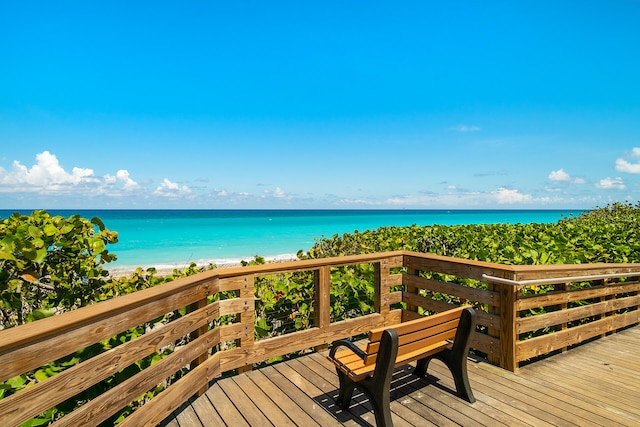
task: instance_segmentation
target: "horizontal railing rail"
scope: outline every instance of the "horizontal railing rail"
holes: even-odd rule
[[[514,371],[521,362],[639,322],[638,313],[640,264],[602,264],[550,266],[512,266],[402,251],[216,269],[0,332],[0,383],[19,378],[27,387],[0,400],[0,425],[18,425],[42,414],[55,420],[55,425],[77,425],[98,424],[121,414],[123,425],[157,424],[196,393],[203,393],[212,381],[229,371],[250,369],[254,365],[302,351],[324,348],[331,342],[462,304],[471,304],[478,310],[478,329],[472,340],[472,347],[496,364]],[[266,320],[274,306],[283,317]],[[63,414],[50,412],[53,407],[70,408]],[[284,295],[283,289],[299,292],[300,296]],[[358,300],[349,307],[346,294]],[[364,276],[366,292],[360,286]]]

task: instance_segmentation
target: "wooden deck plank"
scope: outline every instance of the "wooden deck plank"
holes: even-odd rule
[[[474,404],[475,409],[481,411],[495,420],[495,425],[506,425],[511,427],[522,426],[552,426],[539,418],[526,413],[514,405],[515,400],[512,396],[511,389],[491,381],[476,381],[479,375],[474,373],[470,370],[469,375],[470,381],[474,395],[477,400]],[[444,367],[439,368],[440,361],[434,361],[430,363],[429,374],[432,382],[434,374],[437,378],[437,382],[433,386],[440,387],[445,387],[450,390],[454,390],[454,384],[450,374]],[[525,404],[519,401],[517,406],[521,408],[526,408]]]
[[[211,427],[220,426],[224,425],[224,422],[209,400],[205,398],[206,399],[196,399],[192,402],[192,406],[200,421],[204,427]]]
[[[300,389],[303,391],[313,404],[322,405],[323,410],[327,411],[327,413],[334,416],[339,425],[357,426],[353,421],[354,417],[350,413],[339,410],[335,404],[335,396],[327,395],[316,383],[312,382],[315,378],[307,378],[291,367],[289,363],[275,365],[273,368],[288,379]]]
[[[618,333],[523,367],[515,374],[483,362],[468,362],[469,379],[477,401],[471,404],[455,396],[452,376],[440,361],[430,363],[428,379],[417,378],[411,374],[412,365],[394,371],[391,394],[392,417],[396,426],[555,426],[619,426],[640,425],[640,393],[637,388],[639,374],[636,366],[640,366],[640,326]],[[338,380],[333,366],[322,352],[313,354],[234,377],[220,379],[200,398],[185,406],[162,424],[167,427],[183,427],[217,425],[237,427],[245,425],[262,425],[345,426],[361,427],[375,424],[370,404],[364,395],[356,391],[350,409],[342,412],[334,403],[338,393]]]
[[[619,359],[610,357],[605,364],[591,364],[581,363],[590,358],[590,352],[588,348],[578,348],[569,352],[561,354],[528,366],[522,370],[522,375],[533,381],[548,380],[555,377],[563,380],[553,382],[577,391],[587,382],[591,385],[590,389],[599,389],[598,399],[613,405],[631,406],[631,410],[640,415],[640,394],[637,389],[637,375],[625,375],[625,372],[618,372]],[[638,354],[640,354],[640,336],[638,336],[637,350],[634,355],[628,354],[625,358],[633,358],[638,363]]]
[[[209,388],[205,394],[206,398],[210,402],[227,426],[240,427],[248,427],[249,425],[245,419],[227,395],[223,391],[219,384],[224,381],[218,381]]]
[[[274,426],[295,426],[293,422],[282,409],[280,405],[276,405],[270,398],[258,385],[249,375],[238,375],[233,377],[234,381],[260,411]]]
[[[339,422],[329,413],[325,410],[322,402],[319,404],[312,399],[286,377],[271,366],[259,370],[264,375],[280,390],[289,398],[294,402],[310,417],[321,426],[334,425],[339,425]]]
[[[233,376],[226,381],[219,381],[220,387],[237,408],[240,413],[245,419],[250,426],[266,426],[273,425],[263,413],[259,407],[255,406],[249,397],[235,381]]]
[[[314,427],[320,425],[293,400],[279,388],[260,370],[256,370],[247,373],[247,377],[253,381],[267,397],[271,400],[272,404],[279,408],[289,421],[294,420],[299,423],[303,422],[306,427]],[[286,419],[283,424],[277,423],[272,419],[275,425],[288,425]]]
[[[190,404],[177,414],[176,419],[179,426],[187,426],[202,427],[202,424],[199,419],[194,409],[192,404]]]
[[[299,376],[311,382],[323,392],[323,400],[331,405],[337,414],[341,414],[339,420],[347,425],[361,425],[363,421],[370,423],[374,423],[374,418],[371,406],[363,393],[355,391],[352,399],[353,405],[349,411],[345,411],[338,409],[334,402],[338,394],[338,390],[333,381],[337,381],[337,377],[323,376],[321,372],[317,372],[309,368],[298,359],[288,362],[289,366],[297,372]]]
[[[608,392],[604,392],[589,384],[578,385],[571,387],[553,382],[562,378],[560,372],[556,375],[543,373],[545,374],[538,374],[537,381],[541,381],[546,383],[549,389],[553,389],[570,396],[577,401],[583,402],[574,404],[584,410],[585,417],[589,418],[592,414],[596,414],[600,417],[612,421],[603,425],[611,425],[614,421],[623,425],[629,425],[629,419],[640,425],[640,415],[637,414],[633,407],[623,403],[615,403],[616,395],[621,399],[620,393],[607,396]]]
[[[529,374],[529,379],[534,382],[545,381],[550,387],[558,389],[565,394],[571,392],[579,394],[588,391],[598,390],[597,397],[592,398],[592,404],[605,407],[609,406],[627,408],[640,414],[640,403],[637,395],[639,390],[630,389],[621,383],[628,379],[621,377],[616,377],[615,379],[607,381],[602,379],[599,372],[591,370],[591,377],[576,374],[576,365],[569,363],[563,363],[556,366],[545,366],[543,370],[537,367],[531,367]]]
[[[544,422],[553,425],[560,422],[564,425],[583,425],[587,421],[581,416],[574,413],[572,406],[547,394],[543,389],[521,384],[513,378],[508,379],[498,376],[482,376],[472,370],[468,370],[472,389],[479,388],[501,400],[505,404],[516,408],[537,418],[537,423]],[[446,367],[435,363],[434,370],[448,380]],[[554,412],[549,412],[552,407]]]
[[[574,355],[570,352],[553,357],[528,366],[522,369],[519,375],[524,381],[546,387],[547,390],[553,391],[578,401],[573,406],[582,408],[587,415],[592,414],[611,421],[607,425],[614,421],[623,425],[640,424],[640,392],[636,389],[628,389],[628,381],[637,384],[635,380],[623,377],[617,377],[607,380],[601,379],[600,370],[590,370],[587,376],[577,375],[576,371],[584,369],[577,361],[577,353],[589,349],[573,349]],[[636,353],[635,358],[636,362],[640,362],[639,358]],[[615,384],[621,386],[616,388]]]
[[[273,382],[273,384],[281,390],[307,414],[315,420],[319,425],[340,425],[339,421],[325,409],[326,403],[318,402],[311,398],[306,394],[285,376],[273,367],[268,367],[260,370]]]
[[[548,399],[544,397],[545,404],[555,408],[558,404],[573,413],[585,418],[588,409],[588,405],[581,406],[582,402],[564,393],[551,389],[545,384],[537,384],[525,381],[520,377],[511,375],[506,380],[497,372],[491,372],[498,375],[486,376],[482,373],[470,374],[470,380],[473,389],[484,392],[483,402],[486,398],[499,400],[493,403],[514,417],[518,417],[524,422],[531,425],[554,425],[558,423],[554,416],[552,422],[542,420],[529,413],[529,400],[519,392],[515,393],[519,388],[531,388],[538,396],[542,393],[547,393]],[[574,409],[566,405],[575,405]],[[485,369],[486,365],[482,365],[481,369]],[[515,400],[514,395],[520,397]],[[491,369],[496,368],[490,365]],[[499,367],[497,370],[503,371]]]

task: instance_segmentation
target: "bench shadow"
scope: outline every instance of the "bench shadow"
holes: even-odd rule
[[[375,424],[371,405],[366,395],[358,389],[354,391],[350,406],[348,410],[343,410],[335,403],[339,393],[339,388],[326,393],[322,396],[314,397],[314,401],[337,419],[341,423],[354,422],[362,426],[371,426]],[[440,380],[439,373],[436,375],[429,374],[424,378],[413,375],[414,365],[406,365],[394,370],[391,383],[390,398],[391,402],[398,400],[428,386],[432,386],[451,394],[457,396],[456,390],[442,384]]]

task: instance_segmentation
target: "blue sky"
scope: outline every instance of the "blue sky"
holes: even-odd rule
[[[0,7],[0,209],[58,208],[269,208],[584,209],[619,201],[638,202],[640,188],[640,2],[630,1],[404,2],[4,2]]]

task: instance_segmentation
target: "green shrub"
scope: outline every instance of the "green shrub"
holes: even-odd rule
[[[116,259],[107,249],[108,244],[117,242],[118,234],[107,230],[99,218],[94,218],[90,221],[75,215],[65,218],[39,210],[27,215],[16,213],[0,222],[0,314],[2,327],[6,328],[75,308],[100,300],[104,279],[109,273],[102,266]]]

